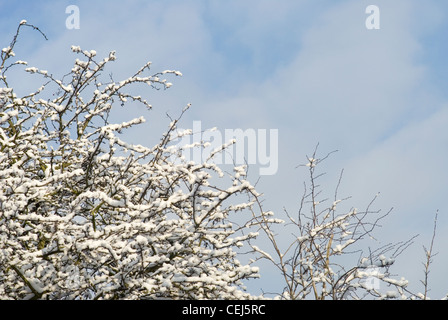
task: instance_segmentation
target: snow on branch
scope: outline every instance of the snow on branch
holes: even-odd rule
[[[46,81],[28,95],[19,98],[6,81],[7,62],[14,56],[14,42],[1,51],[0,72],[2,76],[0,90],[0,262],[0,299],[229,299],[254,298],[245,291],[242,280],[259,277],[259,268],[239,262],[236,250],[255,251],[248,243],[259,235],[251,229],[257,227],[246,222],[237,228],[233,218],[252,220],[255,189],[246,179],[246,168],[240,167],[226,180],[219,167],[211,163],[192,163],[175,156],[180,153],[171,142],[177,138],[173,135],[178,119],[171,123],[158,144],[151,147],[130,143],[119,135],[128,129],[145,123],[144,116],[111,124],[109,117],[111,110],[125,106],[131,108],[134,102],[153,108],[143,96],[129,94],[130,87],[140,83],[156,89],[171,87],[168,77],[182,75],[179,71],[167,70],[150,75],[150,61],[128,78],[117,82],[102,75],[105,65],[117,59],[113,50],[103,60],[97,60],[97,52],[72,45],[71,51],[78,56],[67,75],[59,80],[52,72],[28,65],[18,59],[9,66],[25,65],[24,71]],[[229,186],[215,185],[215,178]],[[29,24],[23,20],[18,28]]]

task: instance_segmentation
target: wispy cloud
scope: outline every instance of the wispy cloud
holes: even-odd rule
[[[440,84],[447,83],[447,78],[435,79],[436,64],[427,58],[440,56],[430,50],[442,48],[435,45],[428,47],[426,39],[446,42],[440,29],[448,7],[434,1],[425,2],[425,8],[419,1],[375,1],[381,10],[381,30],[367,30],[364,25],[366,7],[369,1],[228,1],[224,2],[196,1],[155,1],[105,2],[77,1],[81,11],[81,29],[68,31],[64,26],[66,2],[36,5],[29,1],[23,1],[7,17],[1,13],[0,25],[4,31],[7,23],[11,34],[16,28],[9,24],[28,17],[51,35],[49,42],[33,43],[35,50],[24,52],[37,66],[51,70],[69,70],[73,57],[68,48],[73,44],[105,54],[110,50],[117,50],[118,61],[114,65],[113,74],[117,79],[128,76],[148,60],[154,61],[154,70],[179,69],[184,74],[167,93],[149,93],[160,117],[168,110],[175,112],[191,102],[194,106],[184,120],[183,126],[191,125],[193,120],[201,120],[205,126],[224,128],[279,128],[279,174],[263,178],[259,183],[269,208],[281,213],[283,206],[294,208],[301,193],[298,170],[294,169],[319,141],[323,150],[341,149],[340,153],[329,161],[328,170],[346,169],[345,191],[354,195],[353,201],[364,205],[380,190],[383,196],[378,205],[396,208],[390,231],[397,240],[403,240],[419,226],[414,221],[426,221],[432,225],[432,213],[440,209],[440,229],[447,228],[445,194],[448,186],[446,170],[448,134],[444,127],[448,120],[447,105]],[[130,137],[145,141],[145,131],[150,127],[144,127]],[[406,259],[416,262],[410,273],[414,275],[422,256],[412,256]],[[446,263],[448,255],[444,252],[438,256],[438,263]],[[441,295],[444,288],[435,284],[433,295]],[[126,116],[137,114],[141,110],[126,110]],[[440,270],[431,274],[434,278],[443,276]],[[1,33],[0,38],[4,43],[8,35]],[[438,241],[448,241],[442,233]]]

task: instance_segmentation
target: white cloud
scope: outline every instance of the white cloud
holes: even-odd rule
[[[279,1],[274,7],[270,1],[244,2],[238,1],[222,3],[179,1],[166,3],[141,1],[100,3],[80,2],[81,30],[64,30],[64,6],[45,6],[45,14],[54,19],[47,27],[54,36],[32,55],[37,67],[49,70],[68,70],[74,57],[69,51],[70,45],[80,45],[86,50],[95,49],[100,57],[116,49],[118,60],[113,65],[114,77],[118,80],[131,74],[149,59],[154,62],[154,71],[177,68],[185,75],[180,79],[175,79],[173,88],[166,92],[147,91],[155,108],[154,117],[163,116],[167,109],[174,113],[191,101],[193,108],[185,119],[183,126],[191,125],[192,120],[203,120],[203,126],[226,128],[279,128],[280,150],[278,175],[262,179],[259,185],[266,196],[268,208],[281,212],[283,206],[294,209],[301,194],[300,172],[294,166],[303,162],[305,153],[311,153],[316,143],[320,141],[322,150],[341,149],[340,153],[328,160],[326,168],[333,174],[326,181],[333,187],[339,168],[345,167],[344,191],[354,195],[354,203],[367,204],[377,191],[383,192],[378,204],[385,210],[392,206],[396,207],[393,223],[403,222],[402,228],[414,231],[419,221],[428,220],[419,210],[426,209],[431,217],[436,208],[448,210],[444,202],[446,186],[447,135],[444,126],[448,120],[446,105],[432,94],[431,76],[421,58],[425,50],[419,42],[424,35],[436,29],[441,17],[433,3],[427,2],[424,9],[417,1],[377,1],[381,13],[381,30],[367,30],[364,26],[366,1],[331,1],[318,5],[313,1]],[[145,127],[129,136],[133,139],[144,139]],[[397,229],[393,235],[400,241],[408,234]],[[128,109],[124,114],[130,117],[142,111]],[[161,121],[153,121],[148,116],[150,125],[165,127]]]
[[[233,114],[243,106],[250,115],[245,122],[249,125],[263,125],[280,129],[280,171],[276,178],[265,178],[270,182],[259,186],[266,188],[267,205],[272,205],[279,213],[283,205],[293,209],[301,190],[296,189],[297,184],[292,179],[293,166],[299,164],[303,152],[311,153],[313,144],[320,142],[325,149],[329,148],[342,149],[336,158],[336,164],[328,164],[330,170],[345,166],[344,190],[353,195],[355,203],[365,207],[379,190],[382,194],[377,204],[384,210],[395,207],[390,223],[399,229],[387,229],[388,235],[396,241],[404,240],[414,233],[427,232],[429,229],[417,231],[421,221],[431,222],[436,209],[447,211],[448,207],[442,199],[447,188],[447,176],[444,169],[448,155],[445,149],[447,138],[444,127],[447,122],[446,108],[438,98],[430,95],[430,75],[420,58],[423,51],[417,36],[424,34],[424,29],[415,34],[417,16],[416,3],[400,1],[391,3],[382,2],[382,30],[367,30],[364,26],[365,17],[363,3],[348,1],[341,5],[336,6],[316,17],[314,24],[304,32],[300,49],[294,59],[260,84],[246,85],[239,95],[216,103],[204,115],[210,115],[216,112],[230,123]],[[413,267],[407,266],[411,270],[420,266],[421,256],[412,256],[405,261],[414,261]],[[436,23],[426,21],[421,28],[432,29]],[[435,283],[434,294],[441,294],[441,288]],[[446,255],[438,262],[443,264],[447,259]]]

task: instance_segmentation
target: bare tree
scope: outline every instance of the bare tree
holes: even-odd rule
[[[256,219],[270,242],[273,250],[261,249],[254,245],[254,249],[275,266],[284,280],[284,289],[276,298],[283,299],[369,299],[418,298],[420,294],[413,294],[407,289],[408,281],[402,277],[395,277],[390,270],[396,259],[407,247],[413,243],[414,237],[409,240],[386,245],[375,249],[362,250],[363,240],[374,239],[374,230],[380,226],[379,222],[391,213],[392,209],[382,214],[380,210],[372,210],[377,194],[363,211],[353,208],[341,213],[339,209],[342,203],[348,201],[350,197],[341,198],[338,193],[343,175],[342,170],[332,197],[325,197],[318,180],[324,174],[317,171],[322,162],[328,158],[331,153],[321,158],[317,157],[317,147],[311,157],[307,157],[307,163],[302,166],[308,169],[309,182],[304,184],[304,192],[301,198],[297,215],[293,215],[285,209],[286,221],[284,229],[288,225],[293,227],[291,240],[286,247],[282,247],[272,221],[266,220],[266,215]],[[426,271],[432,256],[432,243],[427,255]],[[425,277],[425,297],[426,293],[427,277]]]
[[[429,280],[430,266],[433,261],[433,258],[438,254],[433,252],[434,241],[435,239],[437,226],[437,222],[438,212],[437,212],[434,219],[434,223],[433,232],[429,248],[428,250],[424,245],[423,248],[425,255],[426,261],[423,263],[424,267],[424,279],[420,281],[423,284],[424,288],[424,292],[421,294],[419,294],[419,297],[424,300],[428,300],[428,292],[430,291],[429,286]]]

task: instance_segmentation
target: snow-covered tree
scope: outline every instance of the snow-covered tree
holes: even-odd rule
[[[114,51],[102,60],[97,60],[95,50],[86,51],[77,46],[70,47],[78,57],[68,75],[59,81],[51,72],[28,66],[25,61],[14,60],[14,47],[22,27],[33,26],[22,20],[12,43],[1,51],[0,67],[0,299],[7,299],[231,299],[252,297],[244,289],[242,280],[258,276],[258,268],[238,262],[236,251],[257,235],[251,228],[253,198],[259,196],[246,178],[245,166],[235,167],[233,173],[225,173],[212,162],[194,163],[182,157],[179,147],[173,144],[181,136],[192,132],[177,130],[178,119],[171,122],[157,145],[148,147],[123,141],[120,134],[124,129],[145,123],[144,117],[117,124],[108,122],[111,110],[117,106],[131,107],[126,102],[136,102],[152,108],[143,97],[128,94],[126,89],[136,84],[145,84],[150,88],[167,88],[171,86],[165,77],[180,76],[180,72],[171,70],[150,74],[150,62],[127,79],[117,82],[101,76],[105,66],[116,59]],[[42,78],[43,86],[24,96],[18,96],[5,75],[18,65],[26,65],[25,71]],[[234,225],[230,219],[237,215],[239,222],[246,217],[247,224]],[[202,148],[202,142],[184,148]]]

